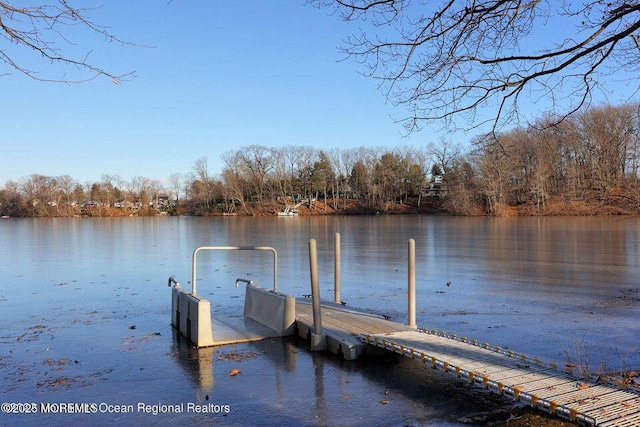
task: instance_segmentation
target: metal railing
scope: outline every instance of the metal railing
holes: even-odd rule
[[[239,281],[247,284],[248,285],[252,285],[255,283],[251,280],[239,278],[237,278],[235,282],[235,287],[238,288]]]
[[[274,248],[265,246],[202,246],[204,247],[199,247],[194,250],[192,258],[192,294],[196,296],[197,264],[197,254],[202,251],[215,250],[248,250],[269,251],[273,253],[274,266],[273,271],[273,292],[277,291],[277,253]],[[238,279],[242,281],[244,279]],[[238,282],[236,281],[236,287]]]

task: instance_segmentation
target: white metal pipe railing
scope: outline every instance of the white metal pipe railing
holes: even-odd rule
[[[334,301],[337,303],[341,303],[341,251],[340,234],[336,231],[334,241]]]
[[[269,251],[273,253],[274,266],[273,271],[273,292],[277,291],[277,253],[274,248],[265,246],[203,246],[195,249],[192,258],[192,294],[196,296],[197,267],[197,255],[200,251],[213,250],[248,250]]]
[[[408,246],[408,326],[416,329],[416,276],[415,253],[415,239],[409,239]]]
[[[172,283],[177,286],[180,286],[179,282],[176,280],[174,276],[170,276],[168,280],[168,287],[172,287],[171,286]]]
[[[321,306],[320,298],[318,265],[317,254],[317,247],[315,239],[310,239],[309,244],[310,273],[311,279],[312,307],[314,330],[314,334],[320,336],[322,333]]]
[[[319,280],[317,254],[316,240],[312,238],[309,242],[309,253],[311,276],[312,302],[313,320],[313,332],[310,337],[311,338],[310,345],[312,351],[321,351],[327,349],[327,345],[326,336],[322,332],[321,306],[319,286]]]

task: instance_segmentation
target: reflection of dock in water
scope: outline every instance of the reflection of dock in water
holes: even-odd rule
[[[174,284],[172,295],[172,324],[198,347],[206,347],[295,335],[306,339],[312,352],[327,350],[349,360],[354,360],[373,352],[389,352],[413,359],[427,367],[454,375],[457,379],[507,397],[526,405],[580,424],[599,426],[640,426],[640,394],[610,380],[568,370],[559,370],[557,366],[527,356],[462,337],[417,328],[415,318],[415,249],[413,240],[409,241],[408,320],[407,325],[346,307],[339,299],[340,287],[338,278],[335,284],[335,302],[320,301],[315,244],[313,239],[310,243],[311,284],[311,299],[298,299],[277,291],[277,253],[271,247],[206,247],[195,249],[193,261],[192,293],[186,292],[173,278],[169,278],[169,285]],[[198,250],[268,250],[274,254],[274,285],[272,290],[258,287],[251,281],[237,280],[246,283],[244,316],[215,320],[212,324],[209,302],[196,294],[195,264]],[[339,271],[339,236],[337,236],[336,257],[336,270]],[[202,365],[205,376],[208,368]]]

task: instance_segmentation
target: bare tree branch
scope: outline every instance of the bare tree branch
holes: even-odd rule
[[[100,26],[90,19],[90,14],[97,8],[73,7],[68,0],[58,0],[52,3],[22,7],[18,7],[7,1],[0,1],[0,39],[4,39],[9,47],[0,48],[0,63],[4,63],[9,69],[20,73],[38,81],[51,82],[77,83],[89,81],[101,76],[109,78],[116,84],[135,76],[135,71],[119,74],[111,72],[94,64],[89,59],[92,49],[80,54],[71,51],[75,51],[76,45],[66,36],[72,27],[79,27],[103,38],[107,43],[115,42],[125,46],[134,44],[121,39],[111,33],[108,27]],[[21,51],[31,51],[52,64],[62,64],[82,73],[86,77],[68,77],[66,73],[59,77],[47,77],[23,62],[16,59],[17,48]],[[0,76],[8,76],[12,71],[0,72]]]
[[[342,48],[345,55],[366,66],[363,74],[378,80],[388,99],[395,105],[405,107],[409,113],[402,121],[409,132],[418,130],[426,123],[439,122],[449,129],[473,129],[490,124],[494,133],[507,125],[520,124],[530,118],[522,111],[525,104],[546,101],[550,112],[560,121],[590,104],[595,88],[608,89],[602,85],[607,78],[622,73],[635,77],[640,67],[640,2],[632,0],[585,0],[579,2],[540,0],[442,0],[436,4],[429,2],[358,0],[314,0],[313,4],[341,12],[343,19],[351,20],[355,17],[371,22],[372,27],[348,38]],[[549,30],[548,25],[563,32],[551,44],[541,33]],[[635,87],[630,93],[636,93],[640,87],[637,81],[627,77]]]

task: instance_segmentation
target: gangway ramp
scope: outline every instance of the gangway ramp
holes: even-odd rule
[[[365,353],[368,346],[359,339],[360,334],[380,334],[412,330],[412,328],[402,324],[388,320],[381,316],[366,313],[348,308],[342,305],[323,300],[321,307],[322,328],[327,340],[327,348],[330,352],[340,355],[346,360],[356,360]],[[296,327],[299,336],[308,340],[314,326],[313,321],[312,304],[308,299],[298,298],[296,302]]]
[[[223,317],[213,317],[211,320],[211,327],[214,340],[212,345],[218,346],[264,340],[265,339],[278,337],[282,336],[278,332],[256,321],[244,316],[227,316]]]
[[[402,331],[380,334],[361,334],[360,339],[366,343],[420,361],[429,367],[453,374],[460,379],[565,419],[585,425],[630,427],[640,425],[640,393],[620,388],[607,382],[603,378],[577,377],[568,372],[561,371],[554,365],[500,348],[435,331],[418,330],[414,331]]]

